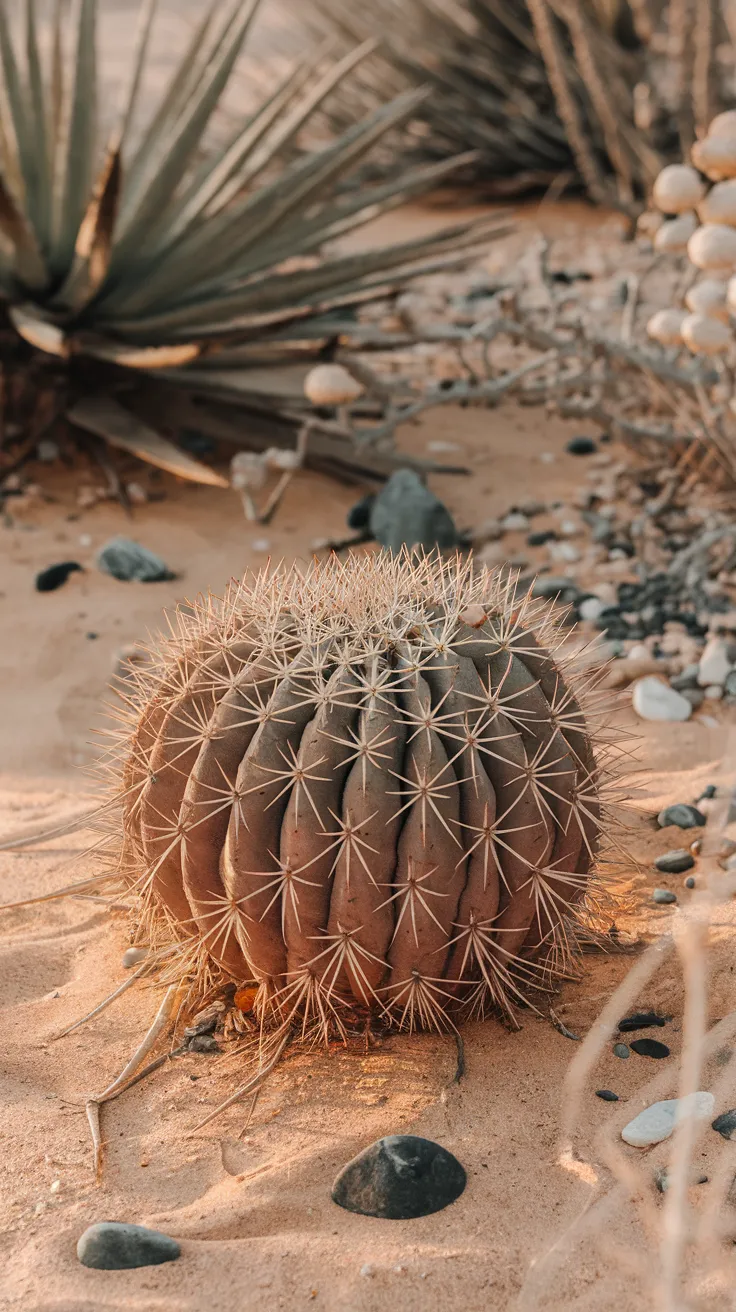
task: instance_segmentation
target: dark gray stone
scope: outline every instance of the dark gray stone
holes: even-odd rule
[[[717,1117],[712,1123],[712,1128],[718,1132],[724,1139],[733,1140],[736,1136],[736,1109],[731,1109]]]
[[[370,507],[369,528],[372,535],[384,548],[397,552],[403,547],[450,548],[457,546],[460,540],[453,519],[444,505],[423,483],[421,479],[412,469],[401,469],[393,473]]]
[[[684,882],[686,888],[691,889],[695,888],[696,882],[693,877],[688,877]]]
[[[656,888],[653,892],[652,896],[655,903],[664,905],[665,904],[672,904],[677,902],[677,897],[675,893],[669,890],[658,888]]]
[[[608,1089],[601,1089],[596,1091],[596,1096],[605,1101],[610,1102],[618,1101],[620,1096]]]
[[[76,561],[66,561],[49,567],[39,572],[35,579],[35,587],[38,592],[46,593],[56,590],[64,584],[72,572],[81,572],[83,567]]]
[[[670,1049],[664,1044],[654,1039],[648,1038],[642,1038],[631,1041],[630,1048],[639,1055],[655,1059],[664,1059],[670,1055]]]
[[[77,1242],[77,1255],[80,1263],[88,1267],[105,1270],[118,1270],[157,1265],[177,1259],[181,1253],[180,1246],[176,1240],[160,1232],[141,1226],[125,1223],[105,1221],[93,1224],[86,1229]]]
[[[170,571],[163,560],[138,543],[124,537],[116,537],[107,542],[97,553],[96,562],[99,569],[117,579],[123,581],[157,582],[174,579],[176,575]]]
[[[627,1059],[630,1055],[630,1050],[627,1044],[623,1043],[616,1043],[613,1047],[613,1052],[619,1059]]]
[[[691,853],[685,849],[675,849],[664,854],[655,860],[655,868],[662,873],[675,874],[683,873],[694,867],[695,862]]]
[[[429,1140],[411,1135],[397,1135],[384,1137],[372,1144],[345,1166],[336,1178],[332,1192],[332,1200],[345,1209],[361,1214],[388,1219],[409,1219],[429,1215],[446,1207],[461,1195],[466,1185],[466,1172],[455,1157],[441,1146]]]
[[[659,827],[665,827],[675,825],[684,829],[695,827],[703,827],[706,823],[706,817],[694,806],[688,804],[680,803],[665,808],[658,816]]]
[[[592,438],[584,436],[579,436],[571,439],[567,442],[565,448],[568,453],[575,455],[587,455],[592,454],[598,450],[596,441]]]
[[[630,1032],[645,1028],[656,1027],[664,1027],[666,1022],[664,1018],[651,1011],[649,1012],[633,1013],[621,1020],[618,1025],[619,1032]]]

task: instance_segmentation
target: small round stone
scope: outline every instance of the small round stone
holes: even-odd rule
[[[630,1055],[630,1050],[627,1044],[618,1042],[613,1047],[613,1052],[615,1056],[621,1059],[627,1059]]]
[[[584,436],[579,436],[571,439],[567,442],[565,448],[568,453],[579,456],[588,455],[595,453],[597,449],[597,442],[592,438]]]
[[[658,857],[654,863],[657,870],[662,873],[673,874],[683,873],[694,867],[695,861],[692,854],[686,849],[674,849]]]
[[[653,890],[652,898],[654,902],[658,904],[673,904],[677,902],[676,894],[670,890],[659,888]]]
[[[692,1115],[698,1120],[707,1119],[711,1116],[715,1101],[712,1093],[700,1091],[680,1100],[670,1099],[657,1102],[646,1108],[622,1129],[621,1136],[627,1144],[642,1148],[661,1142],[670,1136],[677,1122],[685,1115]]]
[[[124,952],[122,959],[122,964],[124,969],[130,969],[142,963],[149,956],[149,949],[142,947],[131,947]]]
[[[80,1263],[88,1267],[105,1270],[118,1270],[157,1265],[178,1259],[182,1251],[177,1241],[161,1232],[137,1225],[106,1221],[93,1224],[84,1231],[77,1244],[77,1255]]]
[[[459,1197],[466,1185],[466,1173],[455,1157],[441,1146],[429,1140],[414,1135],[396,1135],[383,1138],[372,1144],[345,1166],[337,1176],[332,1191],[333,1201],[343,1208],[360,1214],[390,1219],[409,1219],[428,1215],[443,1209]]]
[[[706,823],[706,816],[693,805],[682,803],[678,803],[665,808],[659,813],[658,820],[659,827],[677,826],[684,829],[695,827],[703,827]]]
[[[736,1136],[736,1109],[733,1109],[721,1114],[712,1122],[712,1128],[718,1132],[724,1139],[733,1140]]]
[[[596,1091],[596,1096],[601,1099],[608,1102],[614,1102],[619,1100],[619,1095],[608,1089],[601,1089]]]
[[[692,876],[687,878],[684,882],[686,888],[691,889],[695,888],[696,884],[695,880]]]
[[[649,1038],[641,1038],[631,1042],[630,1046],[633,1051],[640,1055],[655,1059],[664,1059],[670,1055],[670,1050],[668,1046],[656,1040]]]

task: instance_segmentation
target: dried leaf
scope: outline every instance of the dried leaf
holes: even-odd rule
[[[120,405],[114,398],[106,395],[98,395],[81,399],[66,413],[70,422],[104,439],[112,445],[127,451],[145,461],[187,480],[207,485],[225,488],[229,487],[228,481],[211,469],[187,455]]]

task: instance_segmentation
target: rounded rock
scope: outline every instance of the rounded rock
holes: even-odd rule
[[[137,1225],[117,1222],[106,1221],[96,1223],[88,1227],[80,1237],[77,1244],[77,1255],[81,1264],[91,1268],[106,1270],[118,1270],[157,1265],[178,1259],[182,1249],[177,1241],[161,1232]]]
[[[124,969],[130,969],[139,965],[149,956],[149,949],[144,947],[131,947],[126,950],[122,957],[122,965]]]
[[[631,1041],[630,1048],[639,1055],[659,1060],[667,1058],[670,1054],[670,1050],[668,1046],[654,1039],[648,1038],[642,1038]]]
[[[656,859],[655,864],[656,869],[661,873],[674,874],[684,873],[695,865],[694,859],[690,852],[685,849],[675,849],[664,854]]]
[[[710,1119],[715,1103],[712,1093],[700,1091],[683,1099],[670,1099],[657,1102],[645,1109],[621,1130],[621,1138],[630,1145],[643,1148],[661,1142],[670,1136],[676,1124],[687,1115],[694,1115],[697,1120]]]
[[[688,700],[656,676],[645,676],[634,684],[632,701],[635,712],[643,719],[649,721],[669,721],[675,722],[688,720],[692,713],[692,708]]]
[[[466,1184],[465,1170],[453,1155],[436,1143],[414,1135],[395,1135],[379,1139],[350,1161],[337,1176],[332,1191],[332,1200],[343,1208],[360,1214],[388,1219],[409,1219],[425,1216],[441,1210],[456,1200],[462,1193]]]
[[[719,1115],[712,1123],[712,1128],[720,1134],[725,1140],[733,1140],[736,1136],[736,1109],[732,1109]]]
[[[596,1091],[596,1096],[601,1099],[608,1102],[614,1102],[619,1100],[619,1095],[608,1089],[600,1089]]]
[[[618,1042],[613,1047],[613,1052],[615,1056],[621,1059],[628,1059],[630,1055],[630,1050],[627,1044]]]
[[[654,903],[663,905],[676,903],[677,899],[676,894],[670,890],[655,888],[652,895]]]
[[[695,888],[696,882],[693,877],[688,877],[684,882],[686,888],[691,889]]]
[[[695,806],[683,803],[678,803],[662,809],[657,818],[660,829],[673,825],[683,829],[702,827],[706,824],[706,816]]]

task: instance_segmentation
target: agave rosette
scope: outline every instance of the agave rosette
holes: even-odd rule
[[[255,110],[242,117],[226,141],[210,147],[208,130],[241,55],[260,0],[215,0],[208,5],[159,102],[140,130],[141,89],[159,0],[142,0],[130,72],[113,129],[105,140],[99,125],[98,0],[76,0],[70,20],[56,0],[51,33],[36,0],[22,0],[23,42],[11,28],[7,8],[0,3],[0,60],[4,93],[0,121],[0,286],[14,329],[39,352],[69,360],[73,377],[85,379],[67,411],[75,423],[187,476],[223,480],[180,454],[145,421],[151,380],[183,386],[186,395],[293,418],[306,407],[300,383],[308,360],[355,325],[355,306],[400,286],[410,277],[444,268],[499,231],[498,218],[455,226],[431,236],[359,251],[343,249],[338,241],[372,218],[434,186],[456,162],[419,167],[361,190],[346,190],[343,182],[381,138],[414,115],[424,92],[412,89],[377,107],[324,147],[303,151],[302,134],[327,98],[373,47],[368,41],[325,70],[324,49],[302,59]],[[212,408],[210,432],[219,437],[238,424]],[[207,404],[198,406],[198,422],[207,431]],[[122,382],[127,408],[114,395]],[[79,360],[98,361],[98,368],[79,367]]]

